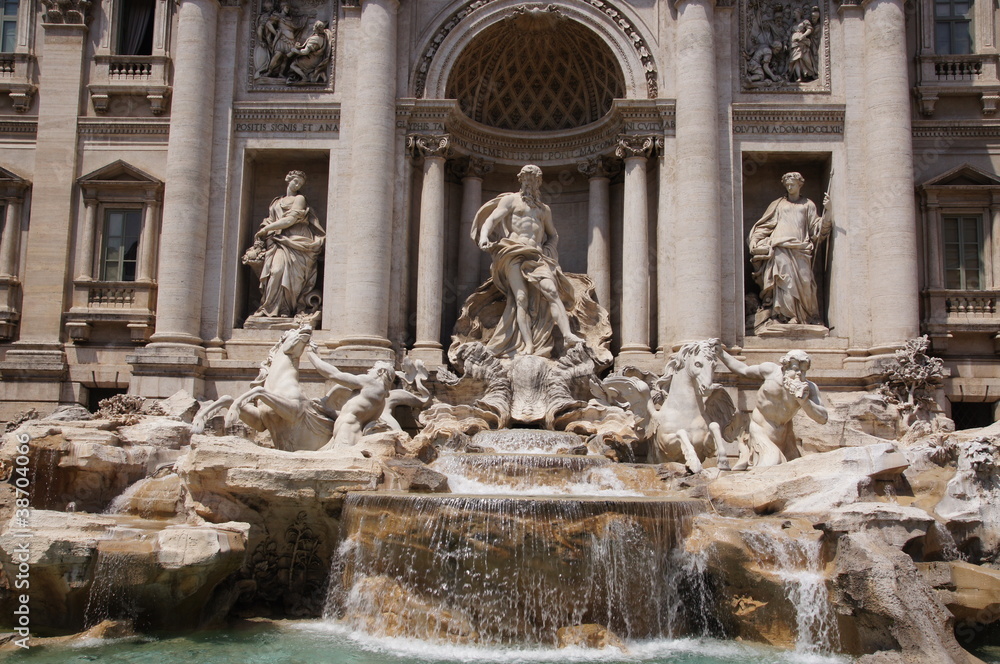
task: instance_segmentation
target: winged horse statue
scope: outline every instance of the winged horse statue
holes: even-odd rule
[[[652,463],[681,462],[693,473],[700,472],[706,459],[712,454],[716,455],[718,468],[726,471],[730,468],[721,427],[733,418],[735,409],[727,394],[714,382],[714,369],[719,339],[710,339],[686,344],[667,362],[663,377],[657,378],[634,369],[625,371],[628,375],[616,375],[606,378],[601,385],[605,399],[632,410],[637,422],[637,435],[652,440],[647,459]]]

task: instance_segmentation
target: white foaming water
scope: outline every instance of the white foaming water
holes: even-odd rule
[[[762,567],[773,567],[773,571],[783,584],[786,597],[795,609],[797,634],[796,650],[801,653],[830,653],[838,640],[839,634],[827,590],[821,554],[821,543],[818,539],[812,540],[791,538],[778,524],[757,531],[744,531],[743,536],[749,547],[757,553]]]
[[[538,461],[543,458],[546,464],[551,464],[554,459],[550,456],[516,455],[516,460],[506,455],[444,455],[433,464],[434,469],[448,476],[449,487],[453,493],[480,495],[638,497],[645,494],[627,487],[613,466],[605,458],[581,457],[568,457],[564,468],[546,465]],[[555,478],[549,483],[539,482],[547,471],[552,472],[563,471],[561,475],[569,475],[568,479]],[[569,468],[573,465],[581,466],[576,468]]]
[[[111,515],[122,514],[127,513],[133,497],[144,485],[148,483],[150,478],[144,478],[130,485],[119,495],[113,499],[103,513]]]
[[[337,621],[304,621],[285,624],[292,630],[329,638],[336,642],[349,642],[364,651],[397,657],[406,661],[432,662],[436,663],[503,664],[583,663],[598,662],[605,664],[666,664],[679,661],[714,662],[729,664],[846,664],[849,659],[836,656],[783,651],[768,647],[700,638],[632,640],[626,642],[627,652],[616,648],[592,649],[572,646],[565,648],[541,647],[509,647],[460,645],[395,637],[376,637]]]

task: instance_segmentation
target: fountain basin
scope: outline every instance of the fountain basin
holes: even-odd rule
[[[679,599],[672,577],[671,556],[689,528],[692,516],[707,509],[703,501],[665,498],[611,498],[544,496],[418,495],[378,492],[348,494],[342,516],[342,544],[335,567],[326,615],[337,616],[376,635],[393,636],[403,635],[432,640],[510,644],[553,644],[558,628],[586,623],[604,624],[624,638],[651,638],[670,634]]]

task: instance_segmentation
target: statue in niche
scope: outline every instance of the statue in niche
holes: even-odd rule
[[[767,467],[777,465],[799,456],[792,426],[792,418],[800,409],[816,422],[824,425],[828,419],[828,414],[820,399],[818,387],[805,377],[811,363],[810,355],[800,350],[792,350],[785,354],[778,363],[766,362],[753,366],[749,366],[730,355],[721,345],[717,346],[719,359],[729,370],[742,377],[764,380],[756,395],[756,404],[751,414],[746,437],[740,440],[740,457],[733,470],[745,470],[752,467]]]
[[[772,202],[762,217],[752,227],[748,240],[754,279],[760,288],[760,311],[765,312],[771,321],[803,325],[822,325],[814,267],[818,245],[828,237],[832,226],[829,194],[824,194],[823,202],[827,213],[820,218],[815,204],[800,193],[805,180],[797,171],[782,175],[781,181],[788,194]]]
[[[744,26],[740,34],[744,61],[744,86],[749,89],[788,88],[794,89],[822,78],[822,63],[820,49],[822,41],[823,17],[819,6],[800,0],[745,0],[743,7]]]
[[[539,199],[542,177],[541,168],[528,164],[519,172],[520,191],[501,195],[487,203],[476,213],[471,236],[482,249],[492,255],[491,276],[494,284],[506,297],[506,306],[500,322],[486,346],[495,356],[506,357],[515,354],[550,356],[554,345],[553,332],[558,329],[565,347],[583,343],[583,339],[572,331],[568,314],[574,303],[573,287],[560,268],[557,255],[558,234],[552,222],[551,209]]]
[[[270,204],[268,217],[263,220],[254,238],[254,243],[243,256],[243,263],[251,266],[258,276],[261,296],[260,305],[251,318],[287,318],[316,315],[322,297],[315,288],[318,269],[317,263],[325,241],[325,232],[300,191],[307,179],[303,171],[293,170],[288,173],[285,179],[287,186],[285,195],[277,197]]]
[[[329,64],[332,44],[332,33],[328,30],[325,22],[317,20],[313,25],[313,33],[304,42],[295,45],[291,53],[291,62],[289,66],[289,74],[286,82],[290,85],[316,83],[325,83],[327,79],[327,69]]]

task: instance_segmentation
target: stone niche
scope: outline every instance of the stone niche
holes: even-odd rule
[[[552,208],[553,221],[559,236],[558,251],[560,264],[565,272],[587,274],[588,248],[591,241],[588,228],[589,179],[573,165],[546,165],[544,160],[536,160],[543,172],[542,200]],[[461,185],[456,175],[453,183],[449,183],[449,214],[450,222],[446,239],[447,252],[445,273],[446,297],[450,295],[447,285],[457,283],[457,270],[459,252],[468,251],[478,258],[479,272],[474,288],[484,283],[490,276],[490,256],[476,247],[468,234],[472,219],[461,218]],[[611,283],[619,285],[613,290],[611,303],[600,302],[611,314],[612,328],[618,331],[621,273],[621,238],[623,199],[623,179],[620,171],[611,181],[609,189]],[[498,164],[483,178],[482,199],[484,203],[499,195],[519,190],[517,174],[521,167]],[[450,336],[464,301],[446,300],[443,323],[444,343],[450,343]],[[416,264],[411,266],[410,296],[411,306],[415,306],[416,280]],[[650,168],[649,201],[656,201],[656,169]],[[413,196],[411,219],[419,219],[419,196]],[[410,236],[411,257],[417,255],[417,233],[415,229]],[[651,242],[655,241],[655,209],[650,209]],[[419,190],[419,176],[415,181],[415,190]],[[650,277],[655,284],[655,273]]]
[[[234,309],[234,327],[243,327],[245,320],[256,310],[260,303],[259,281],[252,268],[241,263],[240,258],[253,243],[254,235],[259,228],[261,221],[267,217],[270,204],[275,197],[284,196],[286,189],[285,178],[289,171],[300,170],[306,174],[307,180],[301,191],[323,227],[329,229],[327,216],[328,206],[329,152],[325,150],[258,150],[247,152],[241,209],[239,241],[234,249],[237,253],[236,303]],[[323,256],[321,252],[316,287],[322,290],[324,270]]]
[[[799,172],[806,181],[800,194],[816,203],[819,214],[824,214],[822,199],[829,186],[832,163],[831,153],[809,152],[743,152],[742,157],[742,227],[739,231],[744,281],[744,311],[747,335],[754,335],[760,288],[754,280],[747,239],[753,226],[765,213],[771,203],[787,193],[780,179],[787,172]],[[819,255],[814,261],[814,277],[817,285],[820,313],[824,325],[829,325],[827,314],[830,293],[828,279],[829,267],[824,268],[824,257],[827,251],[834,251],[834,243],[828,237],[818,248]]]

